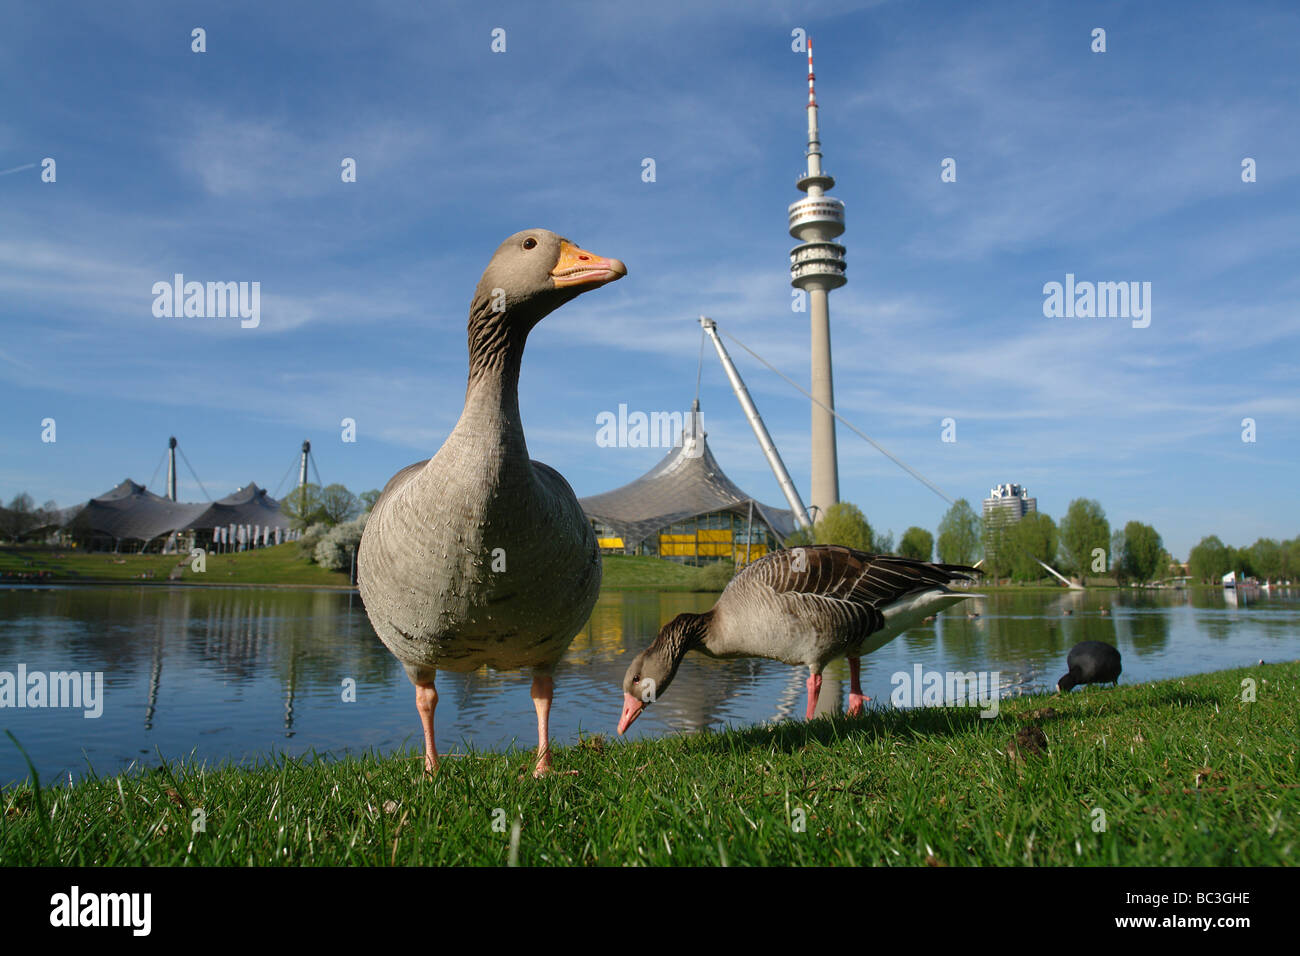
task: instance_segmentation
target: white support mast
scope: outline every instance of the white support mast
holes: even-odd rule
[[[166,497],[173,501],[177,501],[177,486],[176,455],[177,439],[173,436],[169,438],[168,467],[166,486]]]
[[[735,366],[716,332],[716,321],[702,315],[699,321],[706,335],[711,339],[734,391],[784,494],[800,528],[808,528],[812,524],[801,498]]]

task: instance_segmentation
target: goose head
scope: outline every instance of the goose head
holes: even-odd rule
[[[470,311],[470,337],[472,351],[476,342],[504,343],[513,339],[521,341],[543,317],[584,292],[616,280],[627,274],[627,269],[620,260],[597,255],[548,230],[538,228],[521,231],[507,238],[497,249],[478,283]]]
[[[646,707],[660,698],[671,683],[686,652],[702,643],[707,632],[709,614],[682,613],[662,628],[656,640],[633,660],[626,671],[623,683],[624,704],[617,732],[622,735]]]

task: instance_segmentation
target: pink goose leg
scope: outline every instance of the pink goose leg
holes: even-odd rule
[[[870,701],[870,697],[864,696],[860,683],[860,657],[847,657],[851,681],[848,716],[859,716],[863,711],[865,702]]]
[[[433,682],[416,684],[416,704],[422,722],[425,745],[425,772],[432,775],[438,771],[439,762],[434,733],[434,714],[439,696]]]
[[[538,759],[533,774],[534,778],[540,778],[552,772],[552,758],[549,743],[549,715],[553,694],[553,678],[548,674],[536,674],[532,682],[531,693],[537,715],[539,740],[538,749]],[[576,769],[565,773],[576,774]]]
[[[822,675],[819,673],[812,673],[807,681],[808,701],[807,708],[806,719],[811,720],[814,715],[818,700],[822,683]]]

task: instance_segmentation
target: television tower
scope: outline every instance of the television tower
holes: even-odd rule
[[[844,203],[824,193],[835,185],[834,178],[822,171],[817,106],[815,96],[812,37],[808,38],[807,168],[795,185],[808,196],[789,205],[789,233],[801,242],[791,250],[791,285],[807,292],[811,324],[811,391],[815,399],[811,412],[811,505],[819,519],[839,499],[838,470],[833,393],[828,292],[845,284],[845,247],[833,240],[845,231]]]

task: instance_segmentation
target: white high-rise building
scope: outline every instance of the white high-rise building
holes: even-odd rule
[[[1004,526],[1017,522],[1027,514],[1036,512],[1036,498],[1030,498],[1026,487],[1017,484],[1006,483],[995,486],[983,503],[983,517],[986,530]]]

